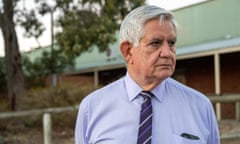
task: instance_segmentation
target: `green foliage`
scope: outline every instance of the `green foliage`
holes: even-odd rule
[[[23,68],[28,81],[30,86],[39,85],[44,86],[44,83],[47,76],[52,73],[61,73],[66,67],[74,65],[75,56],[76,57],[87,51],[91,51],[94,45],[98,47],[99,51],[102,52],[108,49],[108,45],[116,41],[115,34],[119,27],[119,25],[124,16],[132,9],[141,5],[144,4],[145,0],[137,0],[133,1],[129,0],[78,0],[74,1],[70,0],[54,0],[50,5],[48,0],[35,0],[35,7],[31,9],[27,9],[27,3],[23,2],[23,7],[17,7],[17,3],[21,0],[16,0],[14,3],[14,11],[15,23],[18,24],[25,29],[25,37],[33,37],[37,39],[41,36],[45,29],[39,18],[39,15],[54,14],[55,18],[54,25],[60,27],[61,31],[57,33],[55,37],[60,48],[56,50],[55,48],[53,53],[44,52],[41,57],[39,57],[32,61],[27,57],[23,58],[24,66]],[[58,15],[56,17],[56,10]]]
[[[58,20],[59,24],[63,30],[56,35],[57,42],[65,53],[72,58],[78,56],[82,53],[86,51],[90,51],[93,45],[97,46],[100,52],[102,52],[108,49],[108,45],[115,42],[116,40],[115,36],[115,32],[119,29],[119,25],[124,16],[132,9],[143,4],[146,0],[139,0],[135,1],[125,0],[116,1],[110,0],[85,0],[79,1],[78,5],[82,6],[78,7],[74,4],[71,8],[71,2],[67,0],[66,1],[62,0],[58,6],[63,8],[64,13]]]
[[[44,87],[46,82],[46,78],[50,75],[54,73],[60,73],[66,68],[71,68],[73,64],[71,63],[73,62],[68,61],[68,59],[59,49],[55,48],[54,48],[52,52],[52,53],[48,51],[43,51],[42,55],[39,57],[37,57],[32,61],[26,56],[23,57],[23,68],[26,78],[28,87],[38,86],[42,86]]]
[[[53,57],[48,53],[46,52],[42,54],[42,57],[37,58],[32,63],[28,58],[24,58],[24,70],[26,73],[28,79],[32,81],[31,85],[35,85],[40,84],[44,86],[44,83],[47,76],[52,73],[57,73],[61,72],[68,65],[74,66],[74,59],[82,53],[87,51],[91,51],[94,45],[98,47],[99,51],[102,52],[108,49],[108,45],[116,41],[115,32],[119,29],[119,25],[124,16],[132,9],[144,3],[144,0],[131,1],[129,0],[122,1],[105,0],[101,1],[97,0],[84,0],[76,2],[75,3],[71,0],[61,0],[55,1],[55,5],[49,6],[46,0],[35,0],[38,5],[38,13],[42,15],[53,13],[57,10],[61,13],[56,20],[58,26],[61,27],[62,31],[58,33],[55,37],[60,48],[57,50],[54,49]],[[28,36],[38,37],[38,34],[41,34],[44,29],[40,26],[43,26],[37,21],[35,11],[33,10],[25,13],[25,19],[19,21],[21,25],[25,27]],[[34,29],[39,30],[34,33]]]
[[[41,23],[37,17],[36,11],[32,10],[28,11],[26,9],[24,10],[18,10],[16,13],[17,17],[16,18],[17,25],[18,24],[25,29],[25,31],[24,36],[27,37],[32,37],[36,38],[36,39],[40,37],[45,30],[45,28],[42,23]]]

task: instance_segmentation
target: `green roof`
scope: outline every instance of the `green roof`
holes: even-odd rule
[[[49,52],[49,54],[51,50],[51,46],[44,46],[46,47],[42,47],[34,49],[34,50],[23,53],[23,55],[25,55],[29,57],[31,61],[36,60],[34,59],[38,58],[42,56],[44,52]],[[59,49],[59,46],[58,45],[54,45],[53,49],[54,48],[55,49]]]
[[[120,51],[119,47],[118,42],[115,43],[109,46],[109,47],[111,51],[111,55],[109,56],[107,56],[106,52],[104,53],[100,53],[97,48],[98,47],[94,47],[92,51],[84,53],[75,60],[75,70],[78,71],[86,71],[89,69],[91,72],[92,70],[97,68],[100,69],[104,67],[114,67],[118,65],[122,65],[125,63],[121,54]]]
[[[177,47],[177,58],[182,57],[180,56],[196,53],[221,50],[222,49],[227,49],[232,50],[237,49],[239,52],[240,44],[240,15],[237,14],[240,13],[240,9],[238,7],[240,4],[240,0],[217,0],[213,1],[209,1],[188,7],[180,9],[173,11],[180,25],[179,27]],[[112,54],[109,58],[106,53],[100,53],[97,48],[98,47],[93,47],[92,51],[89,51],[81,54],[75,61],[75,70],[68,70],[64,73],[69,74],[88,72],[92,72],[95,70],[100,70],[116,68],[125,66],[125,63],[120,52],[118,40],[113,44],[109,45]],[[33,59],[41,55],[44,50],[50,51],[50,47],[46,47],[41,49],[37,49],[32,52],[26,53]],[[118,39],[118,33],[116,35]]]
[[[198,4],[173,11],[179,25],[178,32],[178,44],[182,49],[186,46],[199,44],[206,43],[213,41],[222,40],[228,37],[240,37],[240,7],[239,9],[240,4],[240,0],[209,0]]]

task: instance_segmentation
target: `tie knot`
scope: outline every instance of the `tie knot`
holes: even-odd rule
[[[147,98],[151,99],[154,95],[149,91],[141,91],[140,94],[143,98],[144,96],[144,99]]]

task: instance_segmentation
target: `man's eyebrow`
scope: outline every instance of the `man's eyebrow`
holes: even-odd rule
[[[150,41],[162,41],[164,39],[160,38],[154,38],[150,39]]]
[[[169,38],[169,40],[176,41],[177,41],[177,37],[171,37],[173,38]]]
[[[160,38],[153,38],[149,40],[152,42],[153,41],[162,41],[164,39]],[[172,37],[168,38],[168,40],[176,41],[177,39],[177,37]]]

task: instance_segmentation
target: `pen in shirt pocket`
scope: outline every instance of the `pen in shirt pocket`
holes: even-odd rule
[[[193,140],[197,140],[201,139],[197,136],[187,133],[183,133],[179,136],[181,136],[187,139]]]

